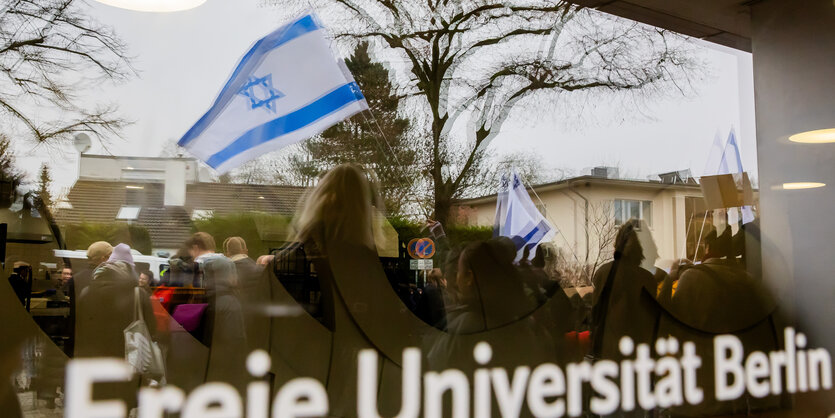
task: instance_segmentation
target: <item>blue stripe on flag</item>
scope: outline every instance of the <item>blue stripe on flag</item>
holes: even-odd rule
[[[311,103],[297,110],[282,116],[251,129],[239,137],[227,147],[211,156],[207,161],[208,165],[215,168],[231,158],[247,150],[281,136],[305,127],[337,111],[347,105],[364,99],[356,82],[350,82],[330,92]]]
[[[245,82],[254,69],[261,61],[264,55],[272,50],[305,34],[322,28],[312,15],[307,15],[277,29],[254,44],[241,60],[228,81],[221,91],[213,105],[179,141],[177,145],[184,146],[201,134],[237,94],[239,89]]]

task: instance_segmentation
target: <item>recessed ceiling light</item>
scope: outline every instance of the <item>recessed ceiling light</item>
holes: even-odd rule
[[[144,187],[142,186],[128,185],[127,184],[126,189],[144,189]]]
[[[831,129],[823,129],[804,132],[789,136],[789,141],[800,143],[831,143],[835,142],[835,128]]]
[[[778,188],[785,190],[798,190],[807,189],[818,188],[826,186],[826,183],[816,182],[792,182],[788,183],[784,183]]]
[[[120,8],[144,12],[174,12],[188,10],[202,5],[207,0],[95,0],[101,3]]]
[[[258,199],[265,199],[265,197],[263,196],[258,196]]]

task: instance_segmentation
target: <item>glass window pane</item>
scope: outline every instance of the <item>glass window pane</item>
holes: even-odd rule
[[[634,201],[634,200],[628,202],[628,209],[627,220],[630,219],[634,218],[636,219],[640,218],[640,210],[641,202],[639,201]]]

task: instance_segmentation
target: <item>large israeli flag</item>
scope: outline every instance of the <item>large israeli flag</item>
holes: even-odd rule
[[[503,175],[497,199],[497,207],[494,225],[494,236],[502,236],[511,238],[517,249],[517,261],[521,259],[526,246],[532,246],[532,250],[540,243],[552,240],[556,234],[557,230],[538,210],[528,194],[524,185],[515,171],[510,176]],[[534,250],[528,255],[533,258]]]
[[[369,107],[348,69],[334,58],[323,28],[314,15],[306,15],[283,26],[256,42],[240,61],[212,106],[177,143],[222,174],[256,157],[308,138]]]

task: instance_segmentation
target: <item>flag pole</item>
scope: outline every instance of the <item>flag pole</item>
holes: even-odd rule
[[[694,252],[694,259],[697,258],[701,239],[704,228],[708,214],[711,211],[706,209],[704,218],[702,223],[701,228],[696,245]],[[693,260],[694,262],[697,260]]]
[[[391,155],[398,167],[402,166],[396,155],[393,148],[387,138],[369,106],[368,108],[360,113],[365,121],[368,122],[369,118],[365,115],[366,111],[370,115],[373,122],[388,148]],[[398,183],[412,194],[416,202],[426,218],[426,219],[430,219],[429,213],[423,205],[421,205],[419,197],[411,187],[405,187],[406,186],[399,178]],[[374,139],[378,146],[378,147],[382,148],[379,139]]]
[[[534,188],[529,185],[528,187],[532,191],[534,195],[542,206],[545,212],[544,217],[552,222],[557,230],[557,233],[562,236],[567,245],[569,243],[569,250],[577,263],[580,263],[580,261],[567,238],[563,233],[559,226],[548,214],[547,206],[545,204],[538,195]],[[497,197],[498,200],[498,194]]]

